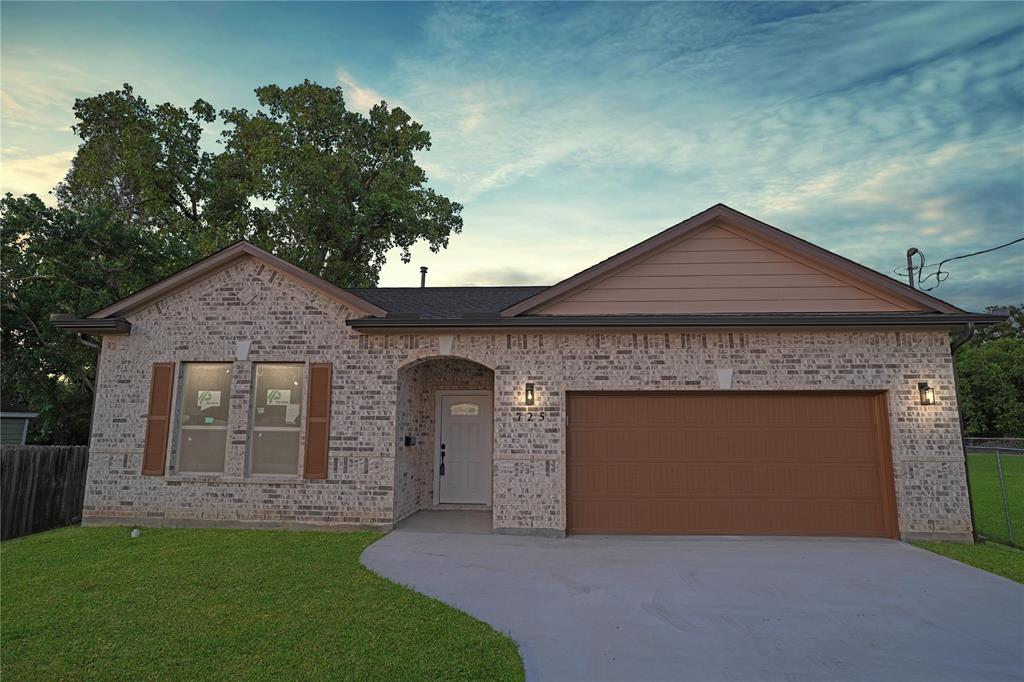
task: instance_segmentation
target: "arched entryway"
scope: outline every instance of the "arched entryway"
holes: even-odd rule
[[[395,473],[395,518],[397,522],[421,509],[490,509],[492,500],[494,371],[484,365],[463,358],[447,356],[418,360],[399,369],[397,387]]]

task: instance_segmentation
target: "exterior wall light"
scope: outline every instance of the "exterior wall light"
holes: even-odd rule
[[[934,389],[926,382],[920,382],[918,385],[920,397],[920,404],[924,406],[934,405],[935,403]]]
[[[534,383],[526,383],[525,388],[525,403],[527,406],[531,406],[535,404]]]

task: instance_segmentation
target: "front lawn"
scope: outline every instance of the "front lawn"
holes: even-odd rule
[[[1005,542],[1009,539],[1003,508],[995,455],[984,453],[970,453],[968,457],[968,464],[973,508],[978,532],[985,536]],[[1024,546],[1024,456],[1003,455],[1002,459],[1010,516],[1014,530],[1015,545]]]
[[[5,680],[76,679],[170,680],[231,679],[474,680],[522,680],[523,668],[514,641],[467,614],[374,575],[359,564],[359,556],[380,534],[206,530],[143,530],[140,538],[131,539],[127,528],[67,528],[2,543],[0,591],[0,674]]]
[[[994,543],[985,543],[972,545],[947,542],[931,542],[919,541],[912,544],[936,553],[1024,584],[1024,551],[1007,546]]]

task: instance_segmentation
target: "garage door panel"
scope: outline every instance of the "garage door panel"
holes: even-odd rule
[[[681,525],[691,534],[794,534],[794,527],[799,527],[802,535],[878,536],[877,528],[885,522],[879,507],[868,503],[854,505],[844,502],[823,501],[810,505],[782,500],[752,500],[730,503],[719,500],[682,500],[674,499],[652,500],[646,503],[621,499],[608,501],[588,500],[570,512],[570,522],[574,533],[637,533],[636,528],[643,528],[643,534],[679,534]]]
[[[569,532],[660,533],[751,533],[890,536],[895,535],[895,506],[887,462],[878,419],[877,396],[862,394],[597,394],[585,396],[589,414],[620,415],[618,423],[577,420],[577,395],[571,395],[567,474]],[[621,415],[630,415],[634,422],[624,425]]]

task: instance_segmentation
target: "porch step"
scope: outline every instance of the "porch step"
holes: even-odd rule
[[[434,505],[424,508],[424,510],[435,511],[444,511],[448,510],[455,511],[492,511],[492,507],[490,505],[468,504],[443,504],[439,505]]]

